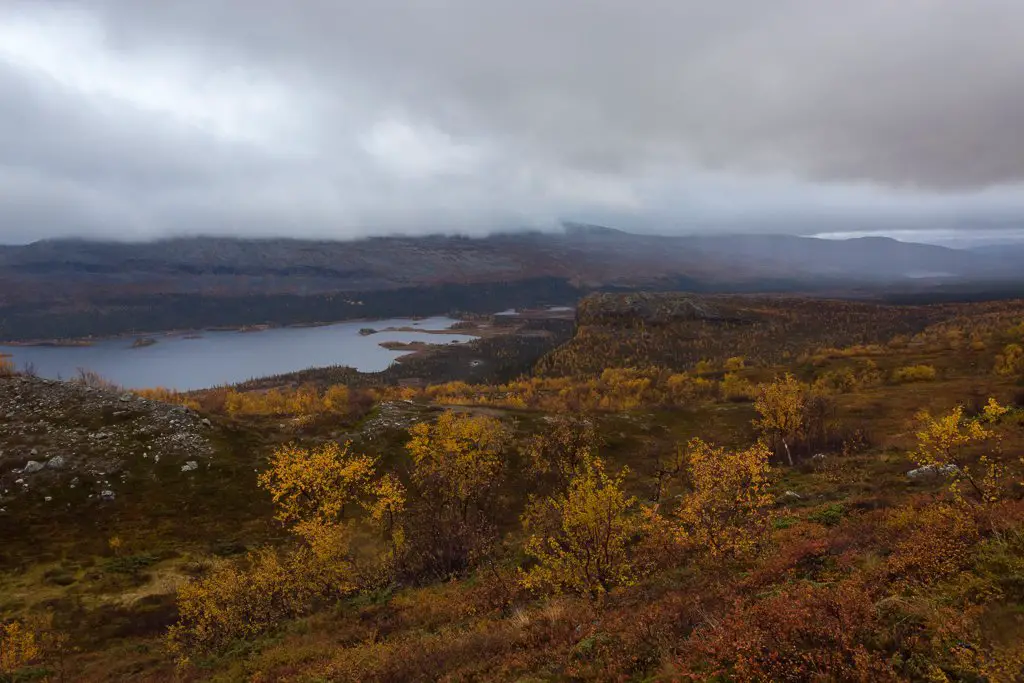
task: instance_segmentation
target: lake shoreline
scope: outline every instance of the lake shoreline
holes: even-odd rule
[[[220,385],[236,384],[263,376],[285,374],[315,367],[346,366],[358,372],[380,372],[408,357],[428,353],[431,347],[474,342],[490,331],[447,316],[379,319],[373,322],[353,321],[332,324],[207,330],[202,334],[180,331],[151,335],[125,335],[84,343],[0,345],[0,353],[11,354],[13,362],[49,379],[66,379],[84,371],[94,373],[127,389],[161,387],[181,391],[198,390]],[[377,326],[380,330],[372,335],[361,334],[368,324]]]
[[[327,327],[350,323],[366,323],[379,322],[390,318],[350,318],[341,320],[306,323],[282,324],[271,323],[254,325],[224,326],[214,326],[203,328],[176,329],[144,332],[136,332],[114,335],[71,338],[54,338],[11,341],[0,339],[0,346],[15,347],[48,347],[71,348],[92,346],[97,343],[140,338],[175,338],[198,339],[205,333],[235,332],[249,334],[279,329],[306,329]],[[396,328],[382,328],[375,332],[394,331],[412,331],[436,333],[444,333],[451,330],[425,330],[405,327],[400,330]],[[413,321],[429,319],[436,316],[419,315],[402,317]],[[466,322],[463,318],[452,318],[458,322]]]
[[[372,323],[392,319],[359,317],[327,321],[282,324],[272,323],[244,325],[213,326],[202,328],[177,328],[168,330],[142,331],[113,335],[65,338],[47,338],[12,341],[0,339],[0,346],[15,347],[60,347],[64,348],[85,347],[104,342],[142,338],[185,338],[190,339],[201,338],[204,333],[235,332],[249,334],[278,329],[311,329],[351,323]],[[413,331],[439,334],[464,329],[469,331],[478,330],[485,332],[479,336],[487,336],[486,331],[492,328],[513,325],[527,318],[537,317],[546,318],[572,318],[575,314],[575,307],[565,306],[546,308],[526,308],[514,311],[510,309],[481,317],[492,322],[482,324],[480,315],[458,316],[447,314],[399,316],[403,319],[414,321],[426,320],[435,317],[449,317],[458,322],[472,325],[456,330],[423,330],[412,327],[375,329],[375,333],[390,331]]]

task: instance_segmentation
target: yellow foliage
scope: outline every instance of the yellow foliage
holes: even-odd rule
[[[613,478],[606,474],[600,460],[588,460],[582,470],[573,477],[566,492],[549,500],[555,519],[553,528],[535,530],[525,545],[526,554],[536,559],[537,564],[521,574],[521,584],[529,589],[576,592],[598,598],[616,586],[629,585],[636,580],[638,572],[630,557],[628,545],[641,531],[641,518],[629,515],[637,500],[624,494],[622,487],[625,470]]]
[[[290,580],[297,595],[307,594],[322,597],[341,597],[356,590],[355,571],[350,551],[352,532],[350,525],[342,522],[334,523],[315,518],[298,522],[293,531],[304,541],[304,545],[288,556],[287,561],[291,575]]]
[[[1002,354],[997,356],[995,370],[996,373],[1003,376],[1015,377],[1024,375],[1024,348],[1019,344],[1013,343],[1004,347]]]
[[[994,422],[1009,412],[1009,408],[1006,407],[999,404],[995,398],[991,397],[988,400],[986,405],[983,409],[984,420],[988,422]]]
[[[16,372],[16,367],[14,361],[8,356],[4,355],[0,355],[0,377],[5,377],[14,375]]]
[[[694,372],[697,374],[707,374],[715,372],[716,368],[713,362],[709,360],[701,360],[694,366]]]
[[[168,631],[168,646],[181,660],[186,662],[190,654],[213,651],[237,639],[252,639],[283,620],[300,614],[307,609],[313,597],[299,562],[283,561],[273,549],[262,549],[249,554],[245,566],[223,560],[217,562],[207,576],[180,586],[177,595],[179,619]]]
[[[37,661],[42,655],[40,637],[33,625],[20,621],[12,621],[7,623],[0,623],[0,674],[11,674]]]
[[[949,414],[936,418],[923,411],[916,415],[919,427],[916,436],[918,441],[917,446],[911,456],[919,466],[955,464],[961,466],[960,457],[962,449],[968,445],[987,439],[991,434],[978,421],[963,420],[963,406],[957,406]]]
[[[687,461],[692,492],[685,498],[677,514],[683,539],[695,547],[707,549],[712,556],[741,554],[754,548],[764,535],[768,527],[768,508],[774,502],[770,490],[770,450],[761,442],[741,451],[727,451],[696,438],[688,443]]]
[[[272,494],[278,519],[289,524],[300,544],[282,555],[269,548],[250,553],[242,565],[224,561],[217,563],[207,576],[183,586],[178,593],[179,619],[169,632],[169,645],[183,662],[191,654],[216,650],[236,639],[252,638],[284,620],[306,612],[314,600],[336,600],[357,590],[371,574],[374,585],[390,583],[395,553],[403,544],[402,514],[405,508],[406,490],[394,476],[377,477],[375,458],[350,452],[349,444],[330,443],[310,450],[293,445],[282,446],[272,456],[269,468],[258,477],[259,485]],[[346,519],[346,508],[353,506],[368,513],[360,520]],[[379,557],[380,542],[366,535],[367,528],[377,540],[382,536],[388,545]],[[360,552],[356,552],[354,539],[358,538]]]
[[[510,434],[498,419],[484,416],[473,416],[449,411],[442,414],[434,424],[423,422],[415,425],[410,429],[411,439],[406,446],[415,463],[414,478],[425,489],[441,497],[443,504],[456,505],[464,519],[472,504],[480,500],[495,482],[503,467],[503,452],[509,441]]]
[[[5,681],[37,680],[34,676],[19,676],[19,671],[34,666],[55,664],[59,670],[60,679],[64,681],[63,659],[68,643],[68,635],[56,629],[53,623],[53,613],[49,612],[42,614],[33,614],[21,619],[4,622],[0,622],[0,680]]]
[[[785,448],[790,464],[792,464],[791,444],[802,437],[806,433],[805,425],[806,387],[788,373],[771,384],[761,386],[754,405],[760,417],[755,424],[761,431],[780,440]]]
[[[232,388],[221,388],[207,392],[183,393],[161,387],[139,390],[138,394],[150,400],[183,405],[194,410],[203,410],[203,397],[215,395],[222,403],[223,411],[232,416],[276,416],[293,415],[307,420],[322,415],[348,415],[352,410],[350,391],[345,385],[333,385],[322,393],[313,386],[302,386],[295,388],[273,389],[265,391],[242,391]]]
[[[397,478],[389,474],[382,477],[376,484],[374,488],[375,499],[370,508],[370,517],[376,524],[379,530],[387,540],[391,541],[397,549],[404,544],[404,532],[400,521],[405,509],[407,496],[405,488]]]
[[[724,370],[728,372],[736,372],[745,368],[745,358],[742,356],[735,356],[727,359],[724,364]]]
[[[263,416],[293,415],[301,417],[310,417],[327,414],[346,415],[350,410],[350,392],[345,385],[334,385],[322,393],[312,386],[303,386],[292,389],[273,389],[266,391],[239,391],[229,388],[224,397],[224,409],[229,415],[236,416],[248,415]]]
[[[1024,670],[1024,644],[1018,640],[1005,644],[996,645],[986,652],[969,651],[966,658],[975,665],[976,669],[982,680],[998,683],[1019,681]]]
[[[931,381],[937,378],[937,372],[933,366],[920,364],[922,365],[907,366],[896,369],[893,373],[893,380],[898,383],[903,383]]]
[[[830,371],[823,374],[815,381],[814,385],[816,389],[829,393],[846,393],[855,389],[857,385],[857,379],[851,368],[842,368],[841,369]]]
[[[729,373],[725,375],[721,384],[721,390],[722,398],[729,401],[742,401],[749,400],[755,397],[756,393],[755,387],[746,379],[734,373]]]
[[[556,477],[563,488],[595,457],[599,440],[593,421],[560,416],[554,418],[550,428],[528,440],[523,449],[533,471],[539,475],[552,474]]]
[[[991,503],[1000,499],[1004,467],[986,454],[980,457],[974,472],[963,457],[963,451],[970,445],[983,443],[995,435],[981,423],[995,421],[1008,410],[990,398],[979,421],[963,419],[963,406],[956,406],[949,414],[936,418],[924,411],[918,413],[917,445],[910,457],[920,466],[935,466],[953,465],[957,468],[949,474],[953,481],[952,488],[958,496],[962,495],[960,484],[967,481],[983,503]]]
[[[369,456],[352,453],[348,442],[343,446],[332,442],[317,448],[305,449],[293,444],[283,446],[273,453],[269,468],[258,477],[259,485],[270,492],[277,507],[277,519],[286,523],[317,519],[326,522],[333,522],[344,518],[346,505],[350,503],[361,504],[371,490],[371,480],[375,473],[376,459]]]
[[[673,374],[661,369],[614,368],[605,370],[598,376],[586,379],[562,377],[533,377],[499,385],[470,385],[463,382],[453,382],[429,387],[424,393],[438,404],[459,405],[491,405],[514,409],[537,409],[554,412],[567,411],[627,411],[654,405],[681,405],[700,400],[712,400],[718,396],[718,383],[711,379],[680,373]]]

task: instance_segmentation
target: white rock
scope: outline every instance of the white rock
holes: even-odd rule
[[[43,463],[37,461],[31,460],[26,463],[23,469],[23,473],[28,474],[35,473],[41,471],[44,467]]]
[[[959,468],[954,464],[948,464],[939,466],[933,465],[928,465],[918,468],[907,473],[907,477],[911,479],[921,479],[934,478],[940,476],[950,476],[959,472]]]
[[[195,461],[187,461],[181,468],[181,472],[189,472],[198,469],[198,463]]]

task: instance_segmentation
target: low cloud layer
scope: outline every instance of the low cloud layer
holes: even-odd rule
[[[736,231],[845,232],[864,230],[984,233],[1018,225],[1024,213],[1024,138],[1015,131],[1024,117],[1024,5],[1017,0],[865,0],[850,4],[815,1],[581,0],[383,0],[355,3],[326,0],[179,0],[159,3],[130,0],[9,0],[0,6],[0,243],[64,236],[143,239],[175,234],[349,237],[388,233],[469,232],[556,226],[562,219],[604,222],[646,232]]]

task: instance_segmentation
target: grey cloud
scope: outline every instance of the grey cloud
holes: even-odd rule
[[[172,3],[141,3],[130,0],[12,2],[0,10],[29,28],[42,22],[97,58],[98,70],[134,64],[124,78],[140,80],[123,99],[116,78],[93,92],[0,54],[0,166],[4,192],[0,239],[79,233],[145,237],[170,233],[297,234],[346,237],[387,231],[488,230],[524,225],[552,225],[560,218],[620,221],[640,228],[821,231],[844,230],[864,222],[905,227],[1018,220],[1024,209],[1024,138],[1014,131],[1024,117],[1024,5],[1014,0],[865,0],[851,4],[814,1],[582,0],[384,0],[346,4],[327,0],[178,0]]]

